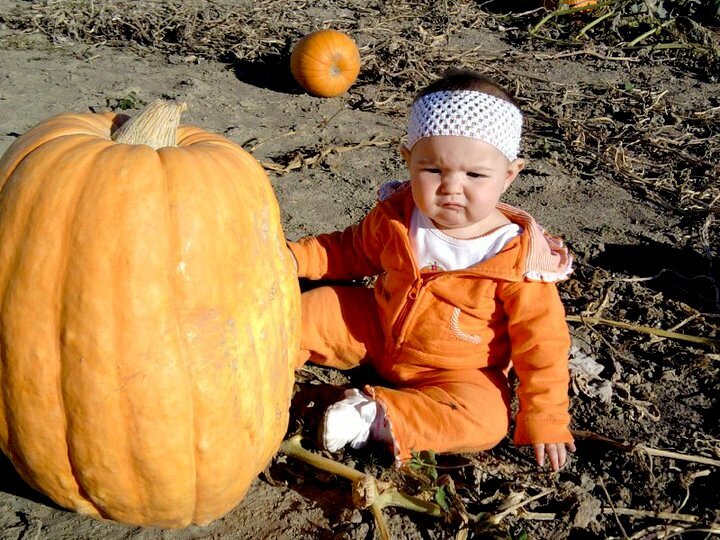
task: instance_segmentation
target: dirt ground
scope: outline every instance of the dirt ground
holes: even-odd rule
[[[392,469],[389,458],[367,450],[342,452],[335,457],[419,495],[445,494],[451,511],[444,520],[388,508],[384,513],[394,539],[495,538],[707,538],[720,535],[718,379],[720,307],[718,260],[720,121],[718,31],[698,16],[632,15],[632,2],[624,0],[595,14],[562,15],[543,22],[544,10],[511,15],[472,2],[290,1],[230,2],[0,1],[0,153],[37,122],[62,112],[115,109],[131,114],[158,96],[188,102],[185,120],[240,143],[265,165],[281,206],[287,238],[343,228],[361,218],[372,205],[379,184],[406,176],[398,151],[404,132],[406,110],[413,93],[447,67],[471,67],[497,78],[517,94],[527,118],[523,152],[529,164],[507,196],[507,202],[523,207],[569,244],[577,260],[575,277],[561,286],[573,336],[571,404],[578,451],[558,475],[536,469],[530,449],[513,447],[509,437],[491,452],[437,457],[437,464],[418,471]],[[235,510],[207,526],[170,531],[102,522],[63,510],[21,483],[7,460],[0,461],[0,540],[69,539],[307,538],[361,540],[379,537],[370,511],[354,509],[348,482],[278,455]],[[360,45],[364,65],[359,80],[346,95],[330,99],[312,97],[294,85],[287,66],[291,44],[303,34],[325,26],[347,31]],[[308,367],[299,372],[289,434],[299,432],[312,440],[322,405],[337,386],[357,385],[372,375]],[[656,328],[683,334],[671,338],[650,334]],[[664,456],[655,449],[682,454]]]

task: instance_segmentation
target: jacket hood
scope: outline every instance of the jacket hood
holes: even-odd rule
[[[511,221],[521,226],[529,236],[529,243],[526,255],[523,276],[527,280],[532,281],[553,282],[562,281],[568,279],[573,270],[572,266],[573,260],[572,256],[564,245],[562,239],[551,235],[535,221],[531,215],[524,211],[503,203],[498,203],[497,209]]]
[[[573,258],[561,239],[551,235],[528,213],[505,203],[498,203],[496,208],[511,221],[521,227],[526,238],[525,247],[518,278],[529,281],[556,282],[568,279],[573,270],[572,266]],[[409,224],[410,218],[414,205],[409,181],[402,182],[396,181],[384,183],[378,190],[378,201],[384,203],[394,211],[405,225]]]

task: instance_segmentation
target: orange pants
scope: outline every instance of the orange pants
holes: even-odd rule
[[[388,366],[388,356],[385,352],[385,335],[379,323],[373,290],[363,287],[325,287],[311,290],[302,294],[302,323],[301,350],[297,360],[298,367],[307,362],[340,369],[348,369],[370,363],[381,375],[392,373],[392,387],[366,387],[365,391],[376,398],[386,412],[394,438],[396,459],[402,460],[411,458],[411,451],[432,450],[436,452],[459,452],[487,450],[500,442],[508,431],[510,410],[508,382],[504,373],[497,369],[455,370],[430,370],[426,368]]]

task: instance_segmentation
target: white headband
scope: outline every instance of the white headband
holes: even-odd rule
[[[522,125],[522,114],[518,108],[507,101],[483,92],[467,90],[441,91],[428,94],[417,100],[412,106],[408,129],[407,146],[409,150],[419,139],[432,136],[445,135],[463,136],[483,141],[497,148],[511,161],[517,158],[519,150]]]

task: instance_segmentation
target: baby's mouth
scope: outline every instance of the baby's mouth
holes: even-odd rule
[[[452,202],[441,203],[441,207],[447,209],[453,210],[457,210],[462,209],[463,206],[460,203]]]

